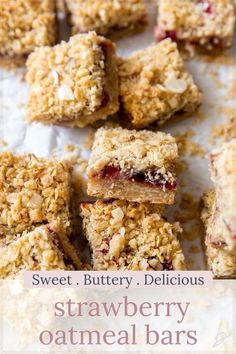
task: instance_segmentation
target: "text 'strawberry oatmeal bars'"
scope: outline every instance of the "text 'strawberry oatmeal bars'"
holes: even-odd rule
[[[108,129],[100,128],[96,133],[91,155],[89,162],[87,171],[88,177],[88,195],[106,198],[112,198],[123,199],[131,201],[142,202],[150,201],[151,203],[170,204],[174,202],[176,191],[176,184],[175,163],[178,156],[177,146],[174,138],[170,135],[162,132],[140,131],[128,130],[120,128]]]
[[[28,71],[27,76],[27,80],[30,86],[30,90],[28,102],[28,117],[30,121],[37,121],[47,124],[56,124],[83,127],[100,119],[105,119],[109,115],[115,113],[118,109],[118,90],[117,63],[115,51],[115,46],[111,41],[99,36],[95,32],[91,32],[86,34],[79,34],[70,38],[69,42],[63,42],[53,47],[46,47],[40,48],[31,54],[27,62]]]
[[[0,247],[0,279],[9,278],[13,278],[18,275],[21,271],[26,270],[38,271],[41,270],[73,270],[75,264],[78,270],[80,267],[80,260],[74,248],[69,242],[65,243],[66,238],[62,228],[56,223],[40,226],[29,232],[25,232],[10,243]]]
[[[223,236],[221,242],[215,243],[211,241],[211,233],[214,227],[213,225],[214,221],[213,216],[215,212],[216,204],[216,200],[215,191],[212,190],[206,193],[203,197],[203,207],[201,216],[206,230],[206,237],[205,241],[206,247],[206,254],[209,267],[213,273],[216,278],[236,278],[236,249],[230,250],[226,248],[224,243]]]
[[[93,30],[99,34],[112,37],[117,36],[123,36],[132,33],[138,32],[146,26],[147,22],[147,11],[145,3],[143,0],[89,0],[66,0],[67,7],[70,15],[70,20],[73,27],[73,33],[82,32],[86,32]]]
[[[136,128],[143,128],[154,122],[162,125],[176,113],[192,114],[201,103],[202,96],[192,77],[186,70],[182,59],[175,43],[168,39],[157,44],[142,50],[137,51],[128,58],[120,59],[119,68],[120,90],[121,110],[124,117]]]
[[[69,234],[71,227],[70,206],[69,208],[70,198],[70,188],[71,173],[70,169],[66,163],[39,159],[33,155],[15,156],[9,152],[0,153],[0,239],[3,238],[10,241],[16,235],[28,230],[33,230],[36,226],[50,222],[59,222]]]
[[[24,57],[33,51],[36,47],[55,44],[56,38],[55,0],[0,0],[0,55],[6,57]]]
[[[97,201],[94,203],[81,203],[81,214],[83,218],[83,226],[92,250],[93,268],[95,270],[185,270],[184,256],[176,236],[181,230],[178,223],[172,225],[162,218],[157,207],[153,205],[145,204],[132,203],[116,200],[118,201]]]
[[[158,24],[155,29],[155,33],[157,40],[162,40],[169,37],[185,45],[187,47],[196,45],[202,47],[207,50],[211,50],[216,47],[221,48],[230,47],[232,43],[235,23],[235,10],[232,0],[158,0]]]

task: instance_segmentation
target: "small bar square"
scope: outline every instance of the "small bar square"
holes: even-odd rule
[[[17,237],[9,244],[1,245],[0,250],[0,279],[13,278],[20,275],[25,270],[37,271],[60,270],[74,270],[74,262],[77,268],[80,266],[80,261],[76,251],[71,244],[65,244],[66,236],[59,224],[55,223],[44,225],[36,228],[30,232],[24,232],[21,236]]]
[[[16,234],[21,234],[25,231],[31,231],[37,226],[54,221],[59,222],[68,234],[71,228],[70,202],[71,178],[71,173],[70,169],[66,163],[40,159],[31,154],[22,156],[15,156],[9,152],[0,153],[0,239],[11,240]]]
[[[140,270],[144,271],[153,270],[184,270],[185,266],[184,257],[178,240],[176,236],[181,230],[178,223],[172,224],[168,223],[160,214],[160,208],[155,205],[145,204],[131,203],[124,201],[99,201],[81,204],[81,212],[85,234],[90,244],[92,252],[93,266],[93,270]]]
[[[24,58],[32,52],[37,47],[48,45],[54,45],[56,41],[56,29],[55,0],[1,0],[0,3],[0,54],[2,57],[13,58]]]
[[[227,278],[236,279],[236,250],[234,249],[230,250],[225,246],[224,235],[221,235],[221,241],[219,240],[216,242],[211,240],[213,228],[215,230],[214,223],[215,193],[212,189],[212,191],[205,193],[202,200],[203,201],[203,205],[201,217],[205,227],[206,237],[205,235],[206,254],[209,268],[211,269],[213,273],[216,278]]]
[[[125,130],[127,129],[117,128],[110,129],[100,128],[96,133],[91,155],[89,162],[87,171],[88,177],[88,195],[106,198],[114,198],[131,201],[142,202],[150,201],[151,203],[170,204],[174,202],[176,191],[176,182],[175,163],[178,156],[177,146],[175,140],[171,135],[160,132]]]
[[[155,33],[157,40],[162,40],[169,37],[184,45],[186,49],[196,46],[203,48],[207,51],[209,51],[215,48],[221,49],[229,47],[232,45],[235,22],[235,10],[232,0],[158,0],[158,24],[155,29]]]
[[[192,114],[198,107],[201,104],[202,96],[192,77],[186,70],[182,59],[175,43],[168,38],[160,43],[136,52],[129,57],[124,59],[120,59],[119,66],[120,94],[121,106],[121,114],[125,120],[129,122],[134,128],[143,128],[153,123],[160,125],[164,123],[177,113],[188,115]]]
[[[62,42],[54,47],[45,47],[37,50],[31,54],[27,62],[28,71],[27,76],[27,81],[30,86],[30,90],[28,102],[28,119],[31,121],[37,121],[46,124],[56,124],[74,127],[83,127],[98,120],[106,118],[117,111],[119,107],[118,100],[118,88],[117,65],[115,50],[115,46],[111,41],[99,36],[95,32],[91,32],[86,34],[79,34],[70,38],[69,42]]]
[[[71,24],[73,28],[73,33],[86,32],[93,30],[102,35],[109,37],[122,37],[143,30],[147,24],[147,11],[145,2],[142,0],[105,0],[107,1],[99,0],[66,0],[67,7],[69,14]]]
[[[214,189],[206,193],[203,197],[202,219],[205,226],[205,242],[207,250],[208,263],[215,276],[221,278],[236,278],[236,216],[235,212],[236,208],[236,166],[235,162],[236,150],[236,139],[234,139],[226,143],[225,143],[219,148],[211,153],[209,157],[210,163],[211,177],[214,184]]]

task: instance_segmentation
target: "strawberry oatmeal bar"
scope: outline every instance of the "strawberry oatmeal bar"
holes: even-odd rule
[[[130,203],[125,201],[113,201],[97,201],[94,203],[81,203],[81,214],[83,218],[83,226],[92,250],[93,268],[95,270],[185,270],[184,256],[176,236],[181,230],[178,223],[172,225],[160,216],[160,207],[147,204]]]
[[[219,149],[210,154],[211,171],[212,179],[215,185],[214,191],[209,193],[203,198],[204,204],[202,215],[202,217],[206,227],[206,243],[209,263],[212,268],[215,275],[221,277],[227,276],[236,277],[236,217],[235,213],[236,207],[236,167],[235,163],[236,149],[236,139],[226,143]]]
[[[100,119],[106,119],[108,115],[115,113],[118,109],[118,84],[115,46],[111,41],[99,36],[95,32],[91,32],[86,34],[79,34],[70,38],[69,42],[62,42],[54,47],[46,47],[40,48],[31,54],[27,62],[28,71],[27,76],[27,81],[30,86],[30,90],[28,102],[28,117],[30,121],[39,121],[45,124],[59,124],[63,125],[83,127]]]
[[[213,242],[211,240],[211,233],[214,227],[214,223],[213,216],[215,211],[216,205],[215,191],[211,191],[206,193],[203,197],[202,219],[205,226],[206,232],[206,237],[205,241],[206,247],[206,252],[208,264],[213,273],[216,278],[236,278],[236,249],[230,250],[225,247],[225,243],[223,235],[222,236],[221,241]]]
[[[155,30],[155,36],[159,41],[169,37],[185,45],[186,49],[191,47],[198,46],[210,51],[214,48],[221,48],[230,47],[232,43],[235,23],[235,10],[232,0],[158,0],[158,24]]]
[[[55,1],[51,0],[1,0],[0,3],[0,56],[15,58],[25,57],[35,49],[36,47],[55,44],[56,38]]]
[[[51,222],[59,222],[63,227],[66,233],[69,233],[71,229],[71,220],[69,208],[70,198],[70,184],[71,172],[69,167],[64,162],[54,162],[36,158],[34,155],[15,156],[9,152],[4,152],[0,154],[0,240],[4,242],[10,242],[16,235],[21,234],[25,231],[31,231],[37,226]]]
[[[168,39],[142,50],[137,51],[128,58],[120,59],[119,68],[120,89],[121,109],[123,117],[131,123],[136,128],[143,128],[154,122],[158,123],[159,125],[164,123],[172,117],[175,113],[189,114],[193,113],[201,103],[202,96],[192,77],[186,70],[182,59],[175,43]]]
[[[73,27],[73,33],[86,32],[93,30],[99,34],[112,37],[123,36],[141,31],[147,25],[147,11],[145,3],[143,0],[89,0],[66,0],[68,11],[70,15],[70,21]]]
[[[88,177],[88,195],[106,198],[115,198],[125,200],[140,202],[150,201],[151,203],[170,204],[174,202],[176,191],[176,184],[175,163],[178,156],[177,146],[174,138],[170,135],[162,132],[140,131],[128,130],[120,128],[106,129],[100,128],[96,133],[91,155],[87,171]]]
[[[59,224],[52,224],[40,226],[29,232],[26,231],[9,244],[5,244],[0,247],[0,279],[16,277],[21,271],[26,270],[38,271],[41,270],[74,270],[74,263],[79,270],[80,265],[80,261],[76,252],[72,245],[66,240],[66,236]]]

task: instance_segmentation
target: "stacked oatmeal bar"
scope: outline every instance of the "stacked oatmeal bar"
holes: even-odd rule
[[[33,269],[45,269],[53,264],[55,269],[57,262],[60,269],[62,257],[69,257],[75,266],[79,268],[80,260],[69,239],[71,228],[70,201],[70,194],[71,188],[70,183],[71,173],[70,168],[66,163],[49,161],[37,158],[32,154],[21,156],[15,156],[7,151],[0,154],[0,246],[1,252],[0,277],[4,277],[10,275],[12,269],[12,275],[25,268],[29,269],[34,259],[35,261]],[[46,261],[43,256],[50,253],[50,260]],[[40,237],[42,234],[42,244],[37,245],[37,241]],[[48,244],[45,249],[44,245],[49,238]],[[44,249],[51,251],[43,253]],[[27,254],[27,259],[22,255]],[[8,258],[13,261],[7,262]]]
[[[93,256],[93,266],[95,270],[178,270],[185,269],[184,257],[177,238],[177,234],[182,231],[178,224],[170,225],[163,216],[164,204],[173,204],[176,191],[176,182],[175,165],[178,154],[175,139],[168,134],[158,132],[129,130],[120,128],[100,128],[96,133],[87,171],[88,175],[88,195],[103,198],[95,202],[81,203],[81,212],[84,230],[91,247]]]
[[[215,189],[204,195],[203,200],[204,208],[203,206],[202,217],[206,230],[206,237],[205,241],[207,249],[208,264],[216,277],[227,277],[236,278],[236,218],[235,214],[236,204],[235,196],[236,184],[236,166],[235,162],[236,150],[236,139],[233,140],[224,144],[221,148],[213,152],[210,156],[210,163],[212,179],[215,185]]]

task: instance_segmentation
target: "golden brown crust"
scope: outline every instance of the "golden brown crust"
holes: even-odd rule
[[[67,231],[70,230],[70,214],[69,210],[70,188],[70,169],[66,164],[59,162],[48,161],[36,158],[34,155],[16,156],[9,152],[0,153],[0,238],[10,239],[19,234],[27,230],[31,230],[35,227],[41,224],[56,221],[60,222]]]
[[[31,54],[27,62],[28,71],[27,76],[27,80],[30,86],[30,91],[28,103],[28,118],[32,121],[40,121],[46,124],[59,124],[82,127],[99,119],[104,119],[110,114],[115,113],[118,109],[118,89],[115,47],[111,42],[102,37],[97,36],[95,32],[91,32],[87,34],[80,34],[70,38],[69,43],[62,42],[54,47],[47,47],[41,48]]]
[[[176,44],[168,39],[157,44],[136,52],[126,59],[120,59],[119,67],[120,91],[121,102],[123,113],[130,120],[132,125],[137,128],[142,128],[154,122],[162,124],[180,110],[186,113],[191,113],[201,104],[201,93],[193,81],[191,75],[186,72],[183,61],[177,49]]]
[[[161,210],[155,205],[132,203],[117,200],[115,201],[98,201],[94,203],[82,203],[81,208],[81,214],[83,218],[83,225],[93,253],[93,270],[100,270],[181,270],[185,269],[184,257],[177,239],[176,234],[181,231],[178,224],[171,225],[162,218],[160,214]]]
[[[32,52],[37,47],[47,45],[54,45],[56,38],[55,5],[54,0],[0,0],[0,11],[1,15],[0,20],[0,55],[11,57],[20,57],[25,56]]]
[[[144,28],[147,23],[147,11],[146,6],[143,0],[105,0],[107,1],[99,0],[65,0],[70,14],[70,18],[73,28],[73,33],[86,32],[93,30],[97,32],[98,34],[110,37],[118,34],[122,35],[138,31],[143,28]]]

